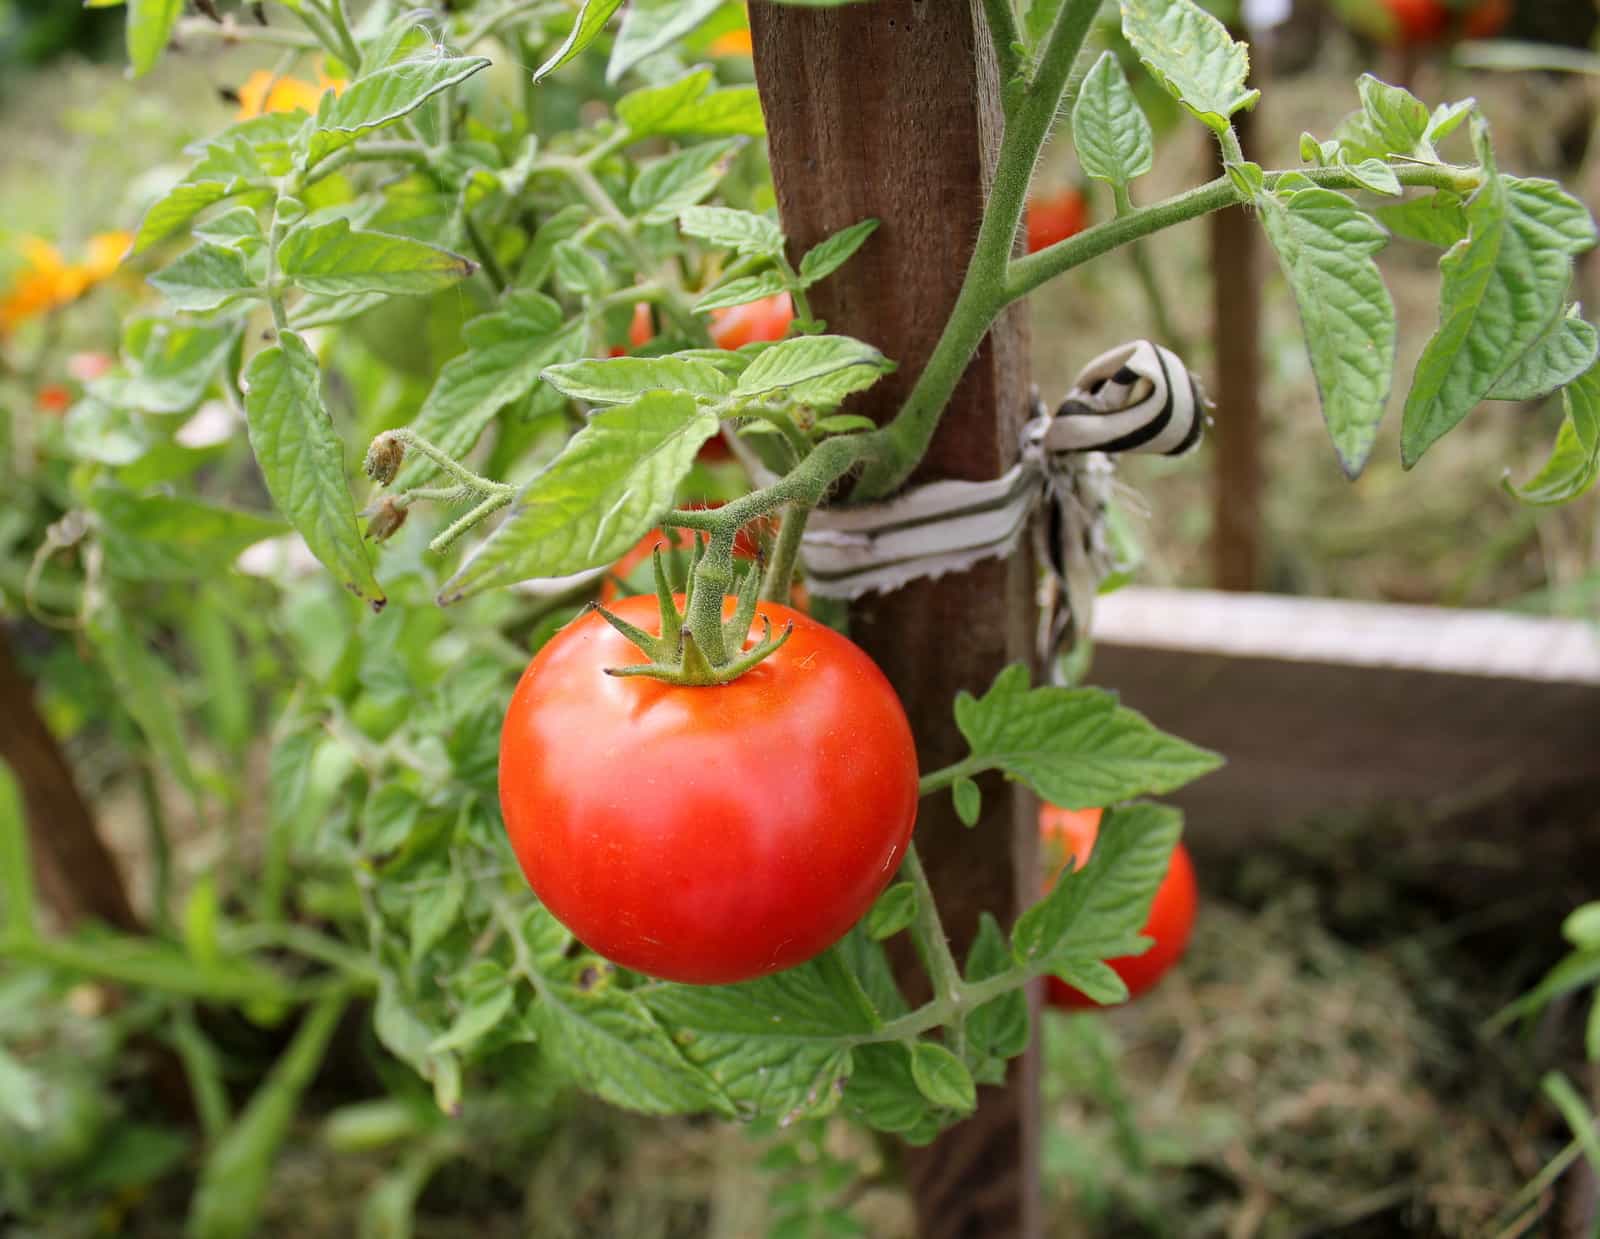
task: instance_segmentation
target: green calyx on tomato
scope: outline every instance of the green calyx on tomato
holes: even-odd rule
[[[561,630],[535,655],[514,692],[500,736],[499,798],[509,840],[528,883],[547,910],[591,950],[621,966],[662,979],[706,986],[744,981],[800,965],[834,945],[866,912],[894,876],[909,844],[918,805],[917,754],[903,706],[881,670],[847,638],[781,603],[761,602],[757,616],[762,631],[781,626],[794,636],[746,676],[716,687],[693,687],[604,673],[638,656],[619,632],[585,614]],[[653,600],[641,595],[618,600],[616,617],[630,627],[651,624]]]
[[[724,685],[744,674],[779,650],[793,633],[792,622],[775,637],[767,614],[757,612],[762,569],[759,560],[738,576],[731,615],[708,614],[705,606],[696,607],[696,592],[705,590],[700,566],[708,551],[697,535],[690,538],[688,579],[683,594],[677,594],[659,543],[651,550],[660,628],[655,635],[595,601],[588,606],[647,656],[647,662],[605,668],[609,676],[646,677],[681,686]],[[761,639],[746,649],[752,625],[759,618],[762,625]],[[724,549],[723,558],[732,565],[732,546]]]

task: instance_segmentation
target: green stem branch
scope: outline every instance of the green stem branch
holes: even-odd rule
[[[866,468],[853,494],[856,499],[879,498],[899,489],[924,454],[953,391],[994,320],[1010,299],[1007,295],[1007,265],[1017,234],[1033,168],[1057,114],[1072,66],[1099,9],[1099,0],[1067,0],[1042,50],[1036,75],[1007,119],[993,181],[977,239],[958,298],[933,353],[896,417],[885,429],[889,450],[884,460]]]

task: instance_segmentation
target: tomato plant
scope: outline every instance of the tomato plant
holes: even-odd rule
[[[762,603],[757,615],[794,631],[781,648],[733,682],[703,689],[608,673],[641,662],[642,653],[595,614],[564,628],[531,662],[511,701],[500,743],[500,802],[518,862],[542,903],[588,947],[616,963],[657,977],[698,984],[727,984],[794,967],[828,948],[858,921],[894,874],[910,838],[918,801],[916,755],[905,714],[883,674],[846,638],[786,606]],[[637,596],[616,603],[616,615],[647,626],[657,600]]]
[[[1053,193],[1028,199],[1026,218],[1027,252],[1031,254],[1064,240],[1081,232],[1088,222],[1088,203],[1081,191],[1074,188],[1065,188]]]
[[[1107,959],[1106,963],[1124,981],[1131,999],[1151,989],[1181,958],[1186,950],[1195,917],[1198,894],[1192,862],[1185,846],[1180,842],[1172,853],[1168,868],[1157,889],[1142,933],[1154,941],[1142,954]],[[1046,858],[1047,887],[1054,884],[1069,861],[1076,870],[1090,860],[1104,815],[1100,809],[1072,810],[1046,805],[1040,811],[1041,848]],[[1101,1005],[1058,977],[1047,978],[1047,993],[1050,1004],[1067,1010]]]
[[[0,595],[42,648],[52,720],[75,737],[110,736],[154,840],[138,923],[57,934],[34,913],[25,831],[0,811],[1,954],[58,989],[88,981],[130,992],[129,1015],[170,1038],[204,1121],[192,1233],[242,1235],[259,1219],[274,1157],[347,1009],[370,1030],[384,1081],[433,1097],[382,1197],[406,1225],[447,1115],[552,1079],[639,1111],[789,1122],[838,1113],[919,1144],[969,1115],[1029,1042],[1026,985],[1051,975],[1104,1002],[1164,873],[1182,876],[1179,813],[1149,802],[1218,764],[1096,688],[1043,684],[1020,662],[955,700],[951,763],[917,776],[910,733],[882,676],[841,637],[784,607],[798,581],[848,619],[866,612],[809,555],[876,542],[845,527],[904,499],[971,361],[1008,308],[1076,268],[1213,212],[1243,206],[1262,227],[1299,312],[1333,453],[1351,477],[1365,469],[1391,403],[1405,468],[1482,405],[1565,395],[1554,452],[1520,497],[1553,505],[1586,493],[1600,472],[1600,338],[1571,298],[1572,260],[1595,242],[1588,209],[1553,182],[1506,171],[1473,99],[1431,105],[1370,75],[1282,167],[1245,159],[1232,118],[1255,104],[1247,48],[1192,0],[1121,0],[1115,37],[1101,40],[1099,0],[985,0],[974,75],[998,82],[981,216],[948,264],[965,282],[915,361],[821,322],[811,298],[908,221],[843,216],[802,246],[779,213],[738,5],[467,0],[431,11],[332,0],[245,6],[130,0],[126,32],[136,77],[164,56],[244,55],[190,75],[250,88],[172,168],[138,183],[147,202],[132,239],[112,231],[85,248],[30,241],[0,305],[6,390],[0,404]],[[1114,805],[1090,858],[1019,915],[995,907],[957,952],[909,831],[918,798],[948,794],[968,822],[1005,778],[1058,805]],[[112,347],[72,370],[64,416],[40,416],[38,361],[64,317],[142,277],[150,286]],[[672,623],[648,624],[649,596],[582,616],[580,595],[662,529],[698,544]],[[1374,255],[1395,238],[1439,256],[1439,312],[1401,400],[1391,399],[1403,328]],[[1155,176],[1154,131],[1124,67],[1134,63],[1217,143],[1223,174],[1184,188]],[[1080,197],[1024,207],[1052,131],[1116,207],[1090,222]],[[754,484],[709,509],[694,461],[735,434]],[[1044,505],[1081,452],[1024,461],[1014,495]],[[212,1042],[241,1021],[268,1030],[277,1065],[258,1070]],[[176,807],[220,865],[182,866],[166,835]],[[959,615],[929,614],[906,649],[964,641]],[[929,984],[906,985],[891,958],[919,963]],[[1013,551],[1040,513],[1019,510]],[[37,1039],[0,1027],[1,1050]],[[753,529],[769,553],[749,570]],[[1066,543],[1064,576],[1086,566]]]

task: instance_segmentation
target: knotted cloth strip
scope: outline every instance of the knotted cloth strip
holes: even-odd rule
[[[942,481],[915,487],[881,503],[813,511],[800,549],[808,590],[816,596],[851,598],[896,588],[917,577],[936,577],[1011,553],[1041,504],[1049,508],[1041,529],[1040,558],[1070,587],[1086,568],[1093,570],[1096,587],[1110,569],[1102,525],[1113,471],[1105,454],[1128,451],[1180,455],[1192,450],[1202,437],[1208,403],[1198,383],[1176,353],[1145,339],[1114,348],[1091,361],[1053,414],[1038,406],[1023,431],[1019,461],[1000,478],[984,482]]]

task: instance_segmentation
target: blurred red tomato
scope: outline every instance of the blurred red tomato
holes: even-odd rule
[[[1088,221],[1087,201],[1079,190],[1070,188],[1054,193],[1028,199],[1026,216],[1027,236],[1027,252],[1031,254],[1074,235],[1083,230]]]
[[[1157,892],[1143,933],[1155,941],[1146,953],[1106,961],[1128,986],[1131,999],[1147,991],[1180,959],[1186,948],[1196,913],[1197,887],[1192,862],[1181,841],[1173,854],[1167,874]],[[1053,886],[1070,855],[1075,870],[1086,864],[1095,844],[1102,816],[1101,809],[1069,810],[1045,804],[1040,811],[1041,844],[1047,858],[1047,886]],[[1051,1005],[1065,1009],[1098,1008],[1098,1004],[1057,977],[1047,977],[1047,999]]]
[[[1483,0],[1464,10],[1440,0],[1382,0],[1383,6],[1393,21],[1396,42],[1402,46],[1419,46],[1443,41],[1457,34],[1469,38],[1491,38],[1502,30],[1511,16],[1511,0]]]
[[[752,342],[781,340],[785,337],[794,317],[792,299],[787,291],[760,300],[712,311],[710,333],[717,347],[732,350]]]
[[[61,384],[47,384],[38,390],[36,398],[37,407],[43,412],[51,414],[62,414],[72,405],[72,395],[69,389]]]
[[[649,343],[654,336],[654,323],[650,304],[645,302],[636,303],[628,334],[629,343],[633,349],[638,349]],[[609,351],[609,356],[614,358],[626,355],[630,351],[619,346],[614,346]]]

